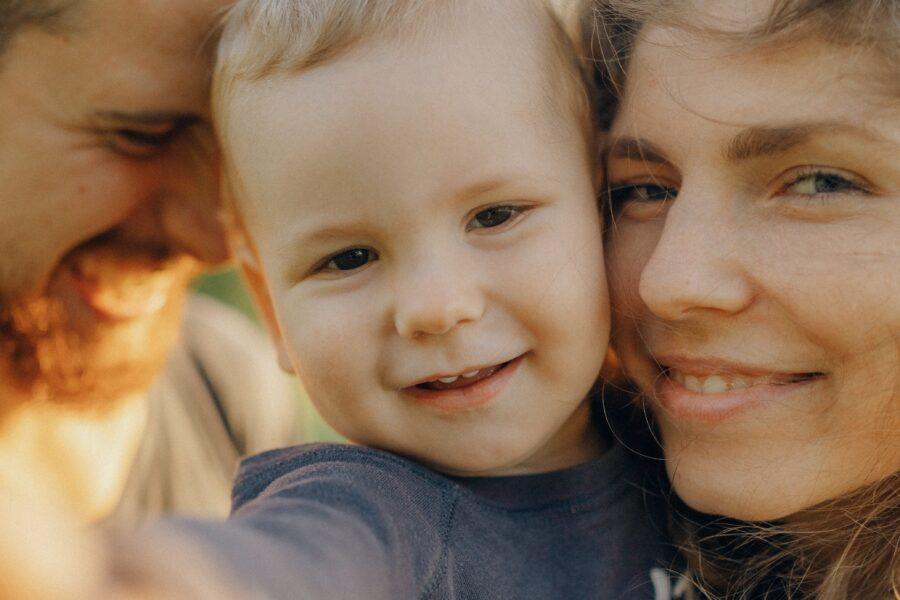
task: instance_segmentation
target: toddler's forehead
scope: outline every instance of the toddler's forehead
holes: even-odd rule
[[[306,138],[319,134],[351,136],[359,133],[358,127],[380,129],[386,136],[391,129],[396,137],[417,126],[438,125],[443,118],[457,118],[456,137],[481,137],[478,131],[464,125],[490,116],[537,127],[582,110],[575,99],[586,101],[580,81],[572,81],[577,74],[560,75],[560,62],[551,42],[534,38],[547,33],[545,27],[504,28],[505,34],[483,24],[475,26],[451,29],[435,37],[408,42],[378,40],[372,43],[362,43],[334,60],[305,71],[280,74],[261,80],[237,82],[229,102],[226,144],[234,144],[272,128],[282,130],[300,119],[307,125]],[[558,85],[562,77],[568,78],[567,85]]]
[[[285,67],[275,67],[248,77],[228,80],[238,72],[233,69],[249,51],[234,40],[228,45],[239,48],[236,53],[227,51],[224,65],[217,66],[217,98],[231,116],[249,116],[245,113],[235,115],[235,94],[218,92],[233,89],[233,84],[242,89],[244,97],[265,95],[268,80],[289,77],[304,77],[310,72],[326,71],[336,81],[349,64],[358,63],[377,72],[389,74],[393,71],[408,69],[418,61],[422,80],[432,77],[428,72],[458,80],[461,71],[479,80],[482,88],[508,86],[512,78],[495,76],[497,63],[506,63],[506,71],[515,71],[520,80],[528,79],[530,88],[543,92],[546,105],[557,111],[575,108],[578,120],[583,120],[585,83],[572,43],[555,15],[543,0],[500,0],[487,4],[479,2],[454,2],[451,9],[422,9],[422,15],[434,14],[417,25],[410,23],[402,31],[370,26],[353,41],[336,39],[331,50],[326,45],[319,48],[325,58],[289,54],[294,51],[285,47]],[[360,68],[355,73],[362,80],[369,80]],[[271,55],[267,61],[276,65],[278,56]],[[511,94],[523,94],[522,89],[508,89]],[[310,45],[295,38],[298,48]],[[261,57],[276,51],[273,47],[261,53]],[[391,85],[388,78],[373,85]],[[221,130],[225,119],[218,118]],[[343,92],[339,89],[334,89],[335,96]],[[472,50],[484,49],[480,54]]]

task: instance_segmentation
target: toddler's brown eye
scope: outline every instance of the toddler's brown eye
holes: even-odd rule
[[[482,211],[476,214],[472,221],[470,222],[469,229],[475,229],[492,228],[497,227],[505,223],[518,214],[520,211],[514,207],[510,206],[497,206]]]
[[[374,252],[368,249],[360,248],[356,248],[341,253],[335,256],[326,264],[326,268],[347,271],[357,269],[363,266],[375,258]]]

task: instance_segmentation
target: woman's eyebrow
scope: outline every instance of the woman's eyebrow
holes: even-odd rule
[[[664,152],[652,143],[648,141],[636,138],[616,138],[603,151],[604,158],[617,158],[664,164],[668,164],[670,162],[666,157]]]
[[[733,137],[724,149],[724,157],[730,162],[735,163],[758,158],[783,154],[803,144],[816,137],[831,135],[851,136],[870,143],[891,144],[889,140],[868,129],[842,122],[822,121],[775,126],[755,126],[746,128]]]

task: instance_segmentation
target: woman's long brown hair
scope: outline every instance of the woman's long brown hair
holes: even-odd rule
[[[751,523],[693,511],[667,489],[661,454],[650,415],[640,414],[629,422],[618,421],[623,441],[649,457],[648,468],[658,474],[648,480],[659,482],[660,488],[650,495],[667,505],[671,535],[679,546],[693,590],[690,597],[721,600],[781,599],[862,600],[900,599],[900,471],[854,492],[792,515],[789,521]],[[644,23],[651,22],[674,26],[700,34],[735,38],[735,42],[752,48],[754,44],[789,43],[801,36],[818,36],[830,43],[874,50],[883,60],[885,92],[900,99],[900,0],[774,0],[770,14],[751,29],[738,33],[717,31],[713,25],[698,21],[699,10],[692,10],[690,0],[593,0],[584,12],[584,45],[595,65],[598,94],[597,123],[608,129],[624,88],[629,56],[634,40]]]

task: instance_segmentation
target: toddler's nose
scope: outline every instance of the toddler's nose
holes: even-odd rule
[[[484,312],[484,299],[476,278],[461,265],[451,268],[444,264],[442,268],[430,268],[426,265],[420,265],[395,288],[396,300],[394,319],[396,331],[403,337],[410,339],[427,335],[443,335],[463,324],[478,321]]]

